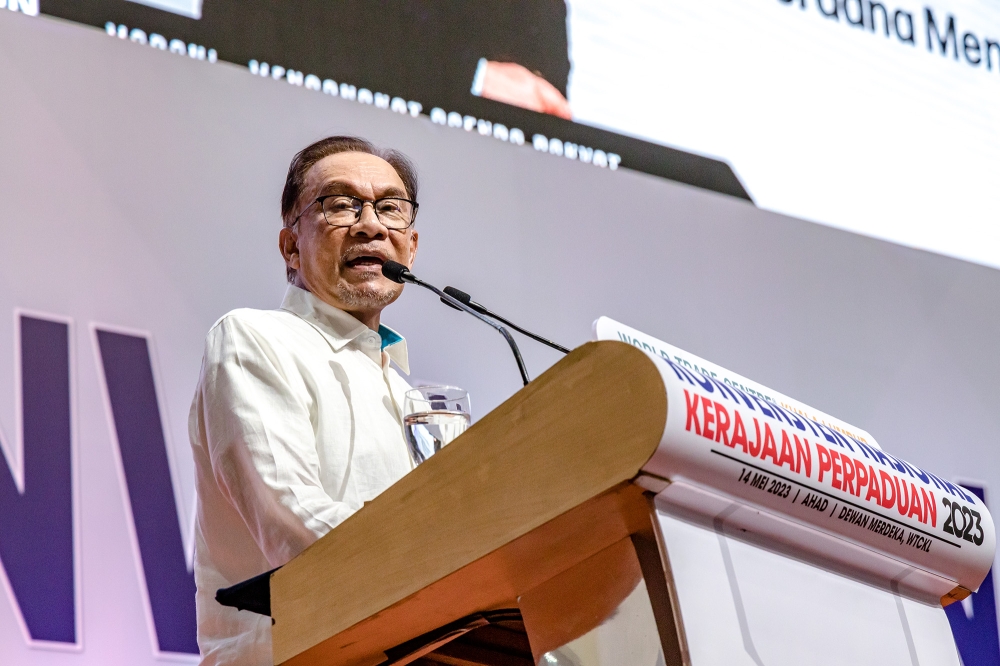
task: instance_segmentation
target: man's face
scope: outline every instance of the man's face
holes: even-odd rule
[[[322,301],[351,313],[368,325],[377,324],[379,312],[400,295],[403,286],[382,277],[381,264],[390,259],[411,267],[418,246],[418,233],[411,227],[403,231],[390,230],[381,224],[370,205],[365,205],[357,223],[350,227],[333,227],[326,222],[319,204],[313,204],[293,227],[282,229],[279,242],[286,264],[297,271],[296,284],[312,293]],[[307,171],[303,191],[296,208],[296,215],[321,195],[346,194],[369,200],[392,196],[408,198],[405,186],[393,167],[383,159],[366,153],[348,152],[326,156]]]

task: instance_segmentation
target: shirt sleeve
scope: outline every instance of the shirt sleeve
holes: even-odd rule
[[[333,500],[320,483],[320,468],[313,422],[313,402],[303,380],[291,360],[286,358],[247,322],[229,315],[213,328],[207,339],[199,398],[208,451],[216,484],[241,517],[270,565],[281,566],[354,512],[347,504]]]

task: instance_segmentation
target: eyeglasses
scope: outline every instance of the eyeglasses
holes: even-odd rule
[[[396,197],[385,197],[372,201],[349,195],[334,194],[319,197],[306,207],[295,219],[295,224],[312,205],[319,204],[326,222],[332,227],[350,227],[360,221],[365,204],[371,204],[376,217],[382,225],[391,230],[403,230],[408,228],[414,223],[419,203],[404,198]]]

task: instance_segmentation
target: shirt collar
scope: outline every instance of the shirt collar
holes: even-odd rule
[[[322,301],[309,292],[289,283],[280,309],[290,312],[315,325],[327,337],[336,352],[362,335],[371,330],[351,315]],[[405,374],[409,374],[407,346],[404,338],[391,328],[380,324],[378,332],[382,340],[382,350]]]
[[[406,341],[399,333],[385,325],[380,325],[378,332],[382,340],[382,349],[388,356],[405,374],[409,375],[408,356]]]

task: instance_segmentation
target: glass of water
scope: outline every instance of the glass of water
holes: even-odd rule
[[[404,398],[404,430],[411,454],[415,463],[420,464],[464,432],[471,425],[469,393],[461,388],[450,386],[423,386],[406,391]]]

